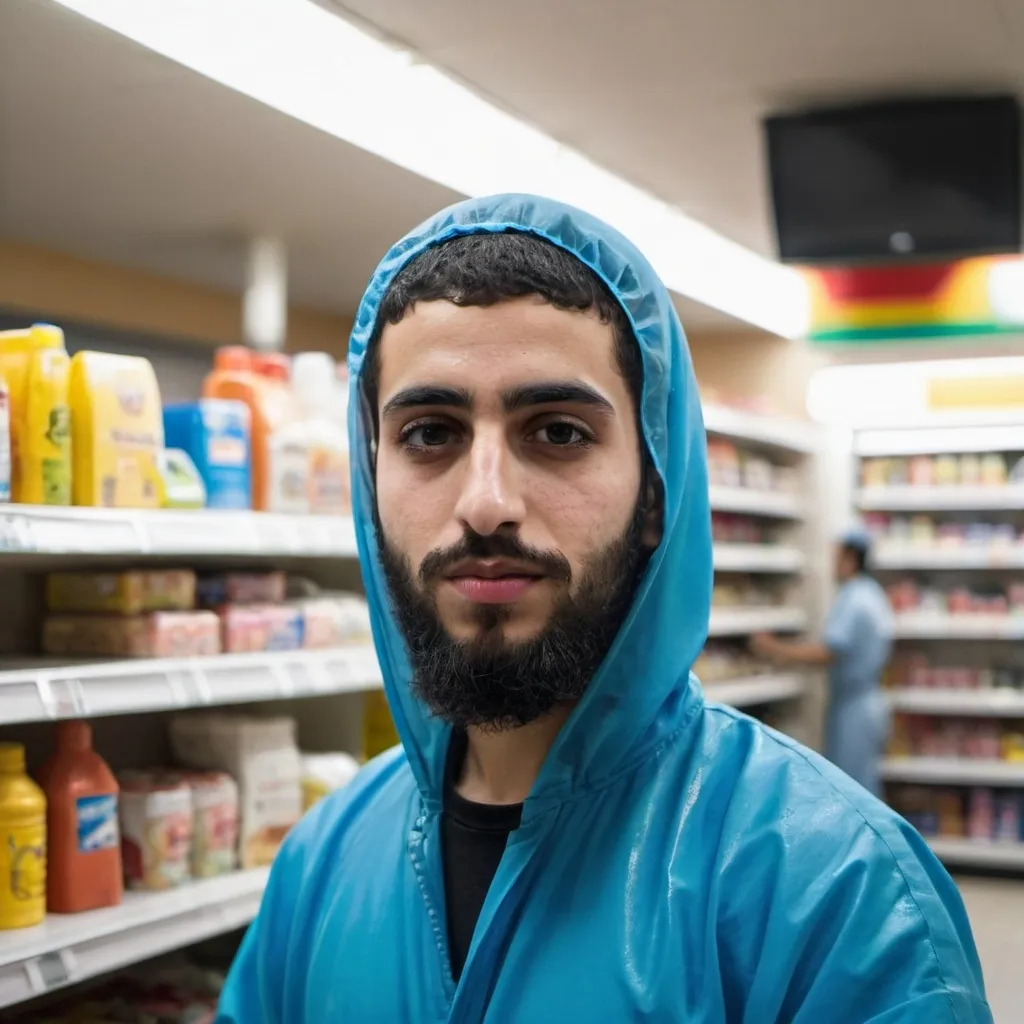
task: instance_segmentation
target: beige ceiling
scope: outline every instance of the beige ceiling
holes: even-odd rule
[[[771,252],[757,122],[763,111],[794,103],[891,91],[1012,87],[1024,95],[1024,0],[515,0],[345,0],[345,8],[449,70],[489,97],[740,242]],[[292,295],[302,304],[350,313],[377,258],[404,230],[455,198],[453,193],[240,96],[96,26],[48,0],[0,0],[0,235],[237,290],[242,284],[243,238],[263,229],[281,233],[290,244]],[[735,322],[680,299],[685,324],[700,326]],[[409,96],[409,118],[430,118]]]
[[[762,114],[789,106],[895,93],[1008,88],[1024,96],[1024,0],[514,0],[322,0],[322,4],[366,20],[558,138],[662,197],[732,239],[766,254],[773,253],[759,126]],[[410,108],[410,116],[429,117],[429,112]]]

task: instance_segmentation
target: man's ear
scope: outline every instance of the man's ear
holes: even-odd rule
[[[648,465],[644,474],[644,514],[641,532],[641,544],[646,548],[652,550],[656,549],[662,540],[664,529],[664,492],[660,478],[653,468]]]

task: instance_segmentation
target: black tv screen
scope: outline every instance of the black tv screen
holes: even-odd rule
[[[823,263],[941,258],[1020,251],[1021,245],[1021,163],[1020,106],[1012,96],[890,102],[769,117],[764,121],[779,257],[788,262]]]

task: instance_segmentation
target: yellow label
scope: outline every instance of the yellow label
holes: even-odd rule
[[[1011,377],[947,378],[939,378],[928,381],[927,392],[927,404],[931,410],[941,410],[983,408],[1024,408],[1024,376]]]
[[[46,839],[45,820],[40,817],[38,821],[16,826],[0,826],[0,928],[6,929],[26,927],[42,922],[45,915],[46,893]]]
[[[395,746],[400,742],[385,695],[382,691],[372,691],[365,694],[364,717],[364,757],[370,759]]]

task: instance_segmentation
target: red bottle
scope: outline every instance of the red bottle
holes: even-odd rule
[[[47,799],[48,862],[47,881],[47,910],[52,913],[75,913],[120,904],[123,894],[123,879],[118,814],[119,785],[109,767],[92,747],[92,728],[83,721],[66,721],[58,724],[56,732],[56,750],[39,774]]]

